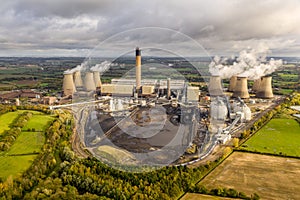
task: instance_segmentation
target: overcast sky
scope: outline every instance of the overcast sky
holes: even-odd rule
[[[90,50],[97,46],[100,42],[113,35],[131,29],[145,27],[160,27],[172,29],[180,32],[192,38],[202,45],[211,55],[229,55],[236,54],[243,49],[263,44],[269,46],[273,56],[300,56],[300,0],[294,0],[189,0],[185,1],[181,0],[154,0],[148,1],[136,0],[43,0],[0,0],[0,56],[86,56]],[[150,41],[160,40],[159,35],[155,34]],[[135,46],[137,42],[130,38]],[[151,38],[151,33],[146,36]]]

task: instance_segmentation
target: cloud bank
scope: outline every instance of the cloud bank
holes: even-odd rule
[[[88,51],[105,39],[119,32],[141,27],[164,27],[179,31],[193,38],[201,44],[213,55],[230,55],[249,46],[254,47],[261,43],[267,44],[272,51],[273,55],[299,55],[300,45],[300,1],[294,0],[281,1],[277,0],[232,1],[220,0],[213,1],[203,0],[193,0],[186,2],[180,0],[168,1],[157,1],[119,0],[115,1],[105,0],[66,0],[62,1],[56,0],[25,0],[6,1],[2,0],[0,10],[0,56],[10,55],[65,56],[86,56]],[[135,45],[133,38],[133,46]]]

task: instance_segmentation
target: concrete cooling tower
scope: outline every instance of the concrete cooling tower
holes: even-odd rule
[[[221,83],[221,78],[218,76],[211,76],[210,79],[208,87],[210,95],[211,96],[221,96],[223,95],[223,91]]]
[[[94,79],[93,73],[91,72],[86,72],[85,76],[84,85],[86,91],[95,91],[96,89]]]
[[[268,76],[270,77],[263,77],[262,76],[261,81],[258,91],[257,89],[256,97],[261,98],[272,98],[274,97],[272,89],[272,77]]]
[[[102,84],[101,82],[100,75],[99,71],[93,71],[93,74],[95,86],[96,88],[100,88]]]
[[[228,91],[233,92],[236,85],[237,80],[237,76],[232,76],[230,79],[230,83],[228,89]]]
[[[81,76],[81,72],[80,71],[76,71],[73,76],[74,80],[74,81],[76,88],[82,88],[83,86],[83,82]]]
[[[67,96],[72,95],[76,92],[76,90],[73,80],[73,74],[69,73],[71,74],[64,74],[63,83],[63,96]]]
[[[242,99],[248,98],[250,97],[248,92],[247,79],[246,77],[237,77],[236,85],[234,90],[233,97],[237,97],[244,98]]]
[[[259,79],[255,79],[253,84],[252,89],[253,92],[257,92],[260,86],[261,81],[260,77]]]

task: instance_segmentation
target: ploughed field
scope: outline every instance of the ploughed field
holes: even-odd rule
[[[224,162],[213,171],[199,183],[209,189],[221,187],[224,188],[233,188],[238,191],[249,195],[256,193],[263,199],[298,199],[300,196],[300,173],[300,159],[279,157],[277,156],[271,156],[239,152],[235,152],[230,156]]]

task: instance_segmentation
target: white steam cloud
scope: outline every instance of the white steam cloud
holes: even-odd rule
[[[110,67],[112,63],[108,61],[103,61],[102,63],[98,64],[97,64],[89,69],[92,71],[99,71],[100,73],[101,74],[108,70]]]
[[[257,79],[261,77],[272,73],[279,67],[283,64],[282,59],[276,60],[271,58],[268,62],[266,58],[268,51],[269,53],[269,48],[261,44],[258,49],[252,49],[244,50],[240,52],[238,58],[235,60],[226,58],[222,58],[215,56],[209,66],[209,71],[212,75],[216,75],[222,78],[229,78],[233,76],[237,76],[246,77],[250,79]]]
[[[73,73],[77,71],[86,71],[84,70],[88,67],[88,63],[89,62],[85,61],[79,65],[76,66],[76,67],[65,71],[64,74],[69,74]]]
[[[97,64],[93,66],[89,69],[88,62],[89,61],[85,61],[79,65],[78,65],[74,68],[66,70],[64,73],[65,74],[71,74],[77,71],[88,71],[86,70],[95,71],[99,71],[100,73],[101,74],[108,70],[110,67],[111,66],[117,65],[115,63],[111,63],[111,62],[104,60],[106,61],[104,61],[99,64]]]

